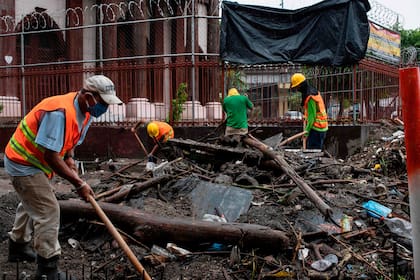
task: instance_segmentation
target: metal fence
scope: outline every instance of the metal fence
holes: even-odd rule
[[[0,126],[14,125],[37,103],[45,97],[79,90],[85,78],[93,74],[105,74],[115,82],[118,95],[125,104],[111,106],[107,113],[95,121],[96,125],[127,125],[140,120],[166,120],[179,125],[216,125],[223,119],[222,100],[228,87],[242,81],[242,89],[256,106],[250,117],[251,123],[279,125],[289,121],[301,121],[299,96],[289,93],[289,78],[293,72],[303,71],[324,96],[331,121],[367,122],[390,117],[394,114],[400,115],[400,103],[398,95],[398,67],[367,59],[356,66],[348,68],[311,67],[286,65],[230,66],[219,60],[219,1],[162,1],[150,3],[131,1],[70,8],[58,14],[48,14],[46,9],[38,8],[17,21],[3,15],[0,27],[0,37],[4,60],[0,60]],[[186,84],[187,101],[181,104],[179,94]],[[178,104],[183,111],[177,115],[174,109]]]
[[[291,73],[298,71],[303,72],[310,83],[318,89],[323,97],[327,110],[329,121],[333,123],[360,123],[373,122],[383,119],[389,119],[395,117],[401,117],[401,104],[399,96],[399,80],[398,67],[372,60],[364,59],[359,64],[352,67],[316,67],[294,66],[287,65],[283,66],[260,66],[244,67],[240,69],[246,78],[246,88],[251,99],[256,107],[251,116],[251,121],[258,124],[263,122],[273,124],[301,121],[303,117],[302,113],[301,98],[299,93],[293,93],[289,91],[289,82]]]

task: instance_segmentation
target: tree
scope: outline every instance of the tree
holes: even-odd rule
[[[182,82],[179,86],[176,93],[176,98],[172,100],[172,113],[171,117],[172,118],[168,117],[167,122],[171,121],[176,122],[181,120],[182,114],[184,109],[183,104],[187,101],[188,97],[188,87],[187,83]]]
[[[420,28],[416,28],[418,29],[410,30],[406,30],[402,29],[400,30],[401,38],[401,49],[404,49],[412,46],[416,48],[420,48]]]

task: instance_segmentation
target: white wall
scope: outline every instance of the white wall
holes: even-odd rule
[[[198,43],[200,47],[204,53],[207,53],[208,29],[208,19],[204,18],[199,18],[198,21],[198,25],[196,29],[197,31],[198,29]],[[198,4],[197,11],[198,11],[198,15],[207,16],[207,9],[205,5],[203,4]]]
[[[96,33],[95,28],[83,28],[83,60],[92,60],[96,59]],[[91,25],[95,24],[95,15],[96,9],[86,9],[84,12],[84,25]],[[91,0],[83,0],[83,7],[91,7],[96,1]],[[90,63],[85,63],[85,66],[94,66],[95,63]]]
[[[60,28],[65,27],[65,22],[66,18],[65,16],[66,0],[30,0],[32,1],[24,0],[15,0],[15,14],[16,22],[18,22],[26,15],[30,13],[35,11],[35,7],[38,7],[46,9],[46,11],[54,20],[59,26]]]

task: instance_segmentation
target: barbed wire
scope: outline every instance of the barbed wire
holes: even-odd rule
[[[392,29],[394,29],[396,26],[404,23],[404,17],[400,14],[386,7],[380,3],[375,0],[369,0],[369,1],[371,5],[371,10],[367,13],[370,20],[383,26]]]
[[[49,23],[47,19],[65,16],[67,25],[75,27],[82,25],[84,19],[90,19],[90,22],[95,22],[99,24],[106,22],[113,22],[120,20],[155,18],[159,16],[163,18],[175,16],[178,10],[181,15],[185,15],[192,12],[192,0],[186,1],[184,5],[178,0],[135,0],[131,1],[123,1],[119,3],[95,4],[91,6],[68,8],[63,11],[50,12],[46,11],[39,12],[35,11],[27,15],[23,15],[19,20],[9,15],[0,16],[0,31],[5,33],[17,31],[21,23],[23,23],[24,30],[43,29],[53,28],[54,20]],[[371,9],[368,13],[368,19],[385,27],[393,29],[398,24],[404,23],[404,17],[374,0],[370,0],[371,5]],[[211,8],[210,15],[216,14],[220,8],[222,0],[220,0]],[[156,13],[151,9],[156,8]]]
[[[418,53],[416,48],[412,46],[411,46],[401,50],[401,64],[404,66],[416,65],[418,61],[417,58]]]
[[[107,22],[114,22],[118,20],[130,20],[152,18],[161,17],[163,18],[176,16],[178,11],[182,16],[192,12],[192,0],[182,3],[178,0],[138,0],[136,1],[124,1],[119,3],[97,4],[91,6],[68,8],[63,11],[56,11],[52,12],[45,10],[41,12],[35,11],[16,19],[9,15],[0,16],[0,33],[6,33],[19,31],[23,26],[23,30],[37,30],[54,28],[54,20],[48,20],[65,16],[67,26],[75,27],[80,26],[88,19],[92,22],[99,24]],[[153,12],[155,7],[157,13]],[[221,1],[219,1],[218,7]]]

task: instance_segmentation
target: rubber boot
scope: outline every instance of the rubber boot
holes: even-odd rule
[[[59,257],[58,255],[52,257],[48,259],[42,257],[38,255],[37,258],[37,264],[38,264],[36,273],[35,278],[35,280],[45,280],[43,279],[50,280],[76,280],[76,278],[70,275],[66,275],[66,273],[62,272],[58,269],[58,265],[57,265]]]
[[[9,238],[9,250],[8,261],[11,262],[21,262],[23,261],[34,262],[36,258],[36,254],[34,250],[30,247],[29,242],[25,243],[20,243],[16,242]]]

